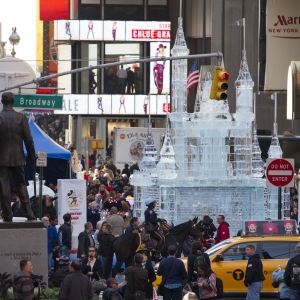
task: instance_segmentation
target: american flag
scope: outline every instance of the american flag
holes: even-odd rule
[[[192,87],[198,84],[199,76],[199,59],[196,58],[192,66],[187,78],[187,91],[189,92]]]

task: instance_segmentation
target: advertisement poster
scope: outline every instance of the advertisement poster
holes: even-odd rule
[[[286,90],[287,86],[287,73],[291,61],[300,61],[300,54],[299,50],[300,46],[300,41],[299,37],[300,27],[299,16],[295,13],[300,11],[300,0],[287,0],[283,1],[275,0],[267,0],[266,23],[266,61],[265,84],[264,90]]]
[[[166,61],[158,60],[158,61],[150,63],[150,94],[161,94],[170,93],[170,61]],[[151,58],[155,58],[168,57],[170,56],[170,42],[150,42],[150,48]]]
[[[115,151],[114,156],[114,161],[118,169],[119,168],[123,168],[124,164],[127,163],[132,164],[132,162],[140,162],[143,157],[143,148],[144,148],[148,132],[148,128],[136,128],[133,127],[129,128],[115,128],[114,133],[114,144],[117,149],[121,149],[121,151]],[[163,134],[165,134],[165,128],[152,128],[153,141],[157,149],[157,153],[159,154],[161,147],[161,143]]]
[[[161,41],[159,42],[166,41],[170,41],[171,39],[171,22],[155,22],[135,21],[127,21],[126,24],[126,41]]]
[[[124,94],[122,95],[112,95],[112,114],[134,114],[134,95]]]
[[[125,26],[126,22],[124,21],[104,21],[104,28],[103,39],[106,41],[125,41]]]
[[[101,115],[110,114],[111,114],[112,101],[111,100],[111,95],[90,95],[89,98],[89,114]]]
[[[167,113],[167,110],[170,114],[170,95],[157,95],[157,114],[163,115]]]
[[[102,40],[103,38],[103,21],[83,20],[81,20],[80,23],[80,40]]]
[[[58,21],[54,21],[54,34],[55,40],[79,40],[79,21],[77,20],[56,20]]]
[[[69,95],[63,95],[63,106],[62,110],[54,110],[55,114],[88,114],[88,95],[71,94]]]
[[[86,181],[77,179],[58,179],[58,197],[61,201],[58,201],[58,220],[59,224],[63,224],[63,214],[70,213],[72,217],[72,221],[71,222],[73,226],[73,234],[78,234],[84,230],[84,225],[86,222],[87,205],[86,204]]]
[[[244,231],[246,236],[268,235],[276,236],[277,235],[291,235],[296,234],[297,227],[296,220],[268,220],[264,221],[246,221],[244,227]]]
[[[149,97],[149,95],[136,95],[135,98],[135,114],[145,115],[149,115],[149,110],[150,112],[151,116],[152,115],[156,114],[156,97],[151,97],[152,95]]]

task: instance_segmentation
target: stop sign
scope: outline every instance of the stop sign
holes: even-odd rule
[[[294,159],[267,159],[266,171],[266,175],[267,181],[266,180],[267,187],[294,187]]]

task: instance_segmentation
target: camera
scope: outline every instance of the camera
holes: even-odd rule
[[[38,285],[43,281],[40,279],[36,278],[33,282],[33,286],[36,287],[40,286]]]

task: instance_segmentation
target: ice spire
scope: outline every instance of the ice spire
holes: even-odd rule
[[[172,107],[172,112],[186,112],[187,100],[187,59],[180,60],[176,60],[172,61],[172,92],[173,96]],[[182,24],[182,20],[181,15],[178,19],[178,27],[177,31],[174,45],[171,51],[171,56],[184,56],[189,54],[189,50],[187,47],[184,35]]]
[[[163,145],[160,152],[160,160],[157,165],[157,174],[159,179],[173,179],[177,177],[177,171],[178,167],[175,160],[175,152],[172,143],[171,136],[169,130],[169,121],[168,110],[167,108],[166,123],[166,131]],[[167,106],[168,108],[168,95],[166,95],[167,101],[166,99]]]
[[[252,147],[252,177],[257,178],[262,178],[264,174],[264,163],[261,157],[261,151],[258,140],[257,135],[257,129],[256,118],[254,118],[253,124],[253,128]],[[254,102],[254,114],[256,117],[256,94],[254,94],[253,102]]]
[[[139,164],[140,171],[144,173],[148,173],[152,176],[150,177],[155,177],[157,176],[156,171],[157,155],[157,151],[156,147],[154,143],[152,132],[151,117],[150,113],[151,109],[150,105],[150,101],[148,101],[149,105],[149,112],[148,131],[144,147],[143,150],[143,158],[141,162]]]
[[[246,117],[253,117],[253,108],[252,104],[253,94],[253,89],[254,83],[250,74],[247,61],[246,54],[246,50],[242,50],[242,58],[240,66],[238,78],[235,82],[236,90],[236,118],[242,120]]]
[[[278,127],[277,120],[277,92],[275,92],[275,94],[274,101],[275,99],[274,108],[274,118],[273,129],[273,133],[270,146],[268,152],[268,157],[271,158],[282,158],[282,155],[283,153],[280,145],[278,136],[277,131]],[[273,96],[272,94],[271,99]]]

